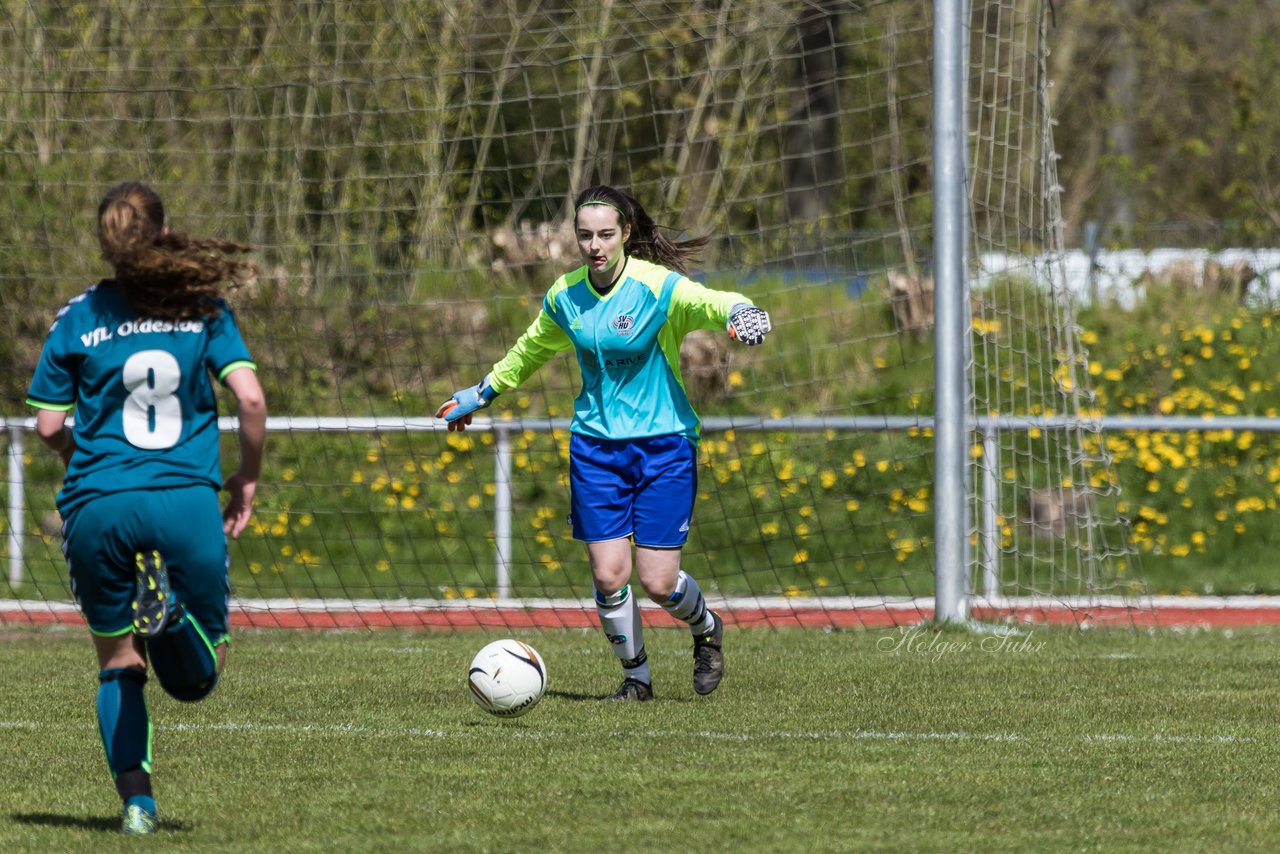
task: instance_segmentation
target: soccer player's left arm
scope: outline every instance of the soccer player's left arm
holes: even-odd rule
[[[36,433],[45,445],[59,454],[65,466],[69,466],[75,447],[74,437],[70,427],[66,424],[68,411],[39,408],[36,417]]]
[[[74,334],[71,330],[72,323],[64,320],[71,304],[67,305],[59,313],[46,339],[25,402],[36,409],[36,432],[43,443],[58,454],[68,468],[76,446],[74,434],[66,422],[77,401],[78,375],[78,362],[73,350]]]
[[[725,329],[733,339],[749,345],[756,345],[763,342],[766,334],[772,330],[767,312],[759,308],[747,297],[739,293],[711,289],[683,277],[676,284],[672,294],[670,317],[677,322],[677,332],[679,337],[694,329]]]

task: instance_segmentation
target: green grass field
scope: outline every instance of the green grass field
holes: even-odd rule
[[[671,629],[649,633],[657,701],[640,706],[596,702],[616,686],[618,666],[596,632],[524,634],[547,658],[551,690],[538,707],[516,721],[488,717],[470,700],[463,679],[471,655],[489,638],[478,634],[239,632],[223,686],[205,703],[185,707],[147,686],[155,729],[156,785],[163,826],[159,836],[135,841],[118,835],[113,795],[94,722],[94,662],[83,631],[0,630],[0,727],[7,749],[0,752],[0,851],[198,850],[203,851],[1050,851],[1272,851],[1280,842],[1276,698],[1280,685],[1275,653],[1280,631],[1171,633],[1036,631],[1013,639],[982,631],[733,632],[727,637],[728,675],[718,694],[702,699],[691,692],[688,635]]]

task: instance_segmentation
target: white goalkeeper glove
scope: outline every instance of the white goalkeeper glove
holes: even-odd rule
[[[763,343],[765,337],[772,329],[768,313],[762,309],[746,303],[738,303],[731,309],[727,324],[727,329],[730,337],[743,343],[752,346]]]
[[[499,394],[492,388],[489,374],[479,384],[455,392],[448,401],[441,405],[436,414],[436,418],[444,418],[450,431],[462,431],[471,424],[473,413],[490,405]]]

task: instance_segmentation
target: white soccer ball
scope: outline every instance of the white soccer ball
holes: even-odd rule
[[[540,700],[545,690],[547,679],[546,667],[539,653],[526,643],[512,639],[503,639],[488,644],[479,651],[471,662],[468,673],[468,684],[476,703],[487,712],[502,717],[516,717],[524,714]]]

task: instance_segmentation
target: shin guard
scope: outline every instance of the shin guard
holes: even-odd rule
[[[147,639],[146,643],[151,665],[163,689],[177,700],[185,702],[198,701],[211,693],[218,681],[217,657],[215,648],[194,615],[184,609],[180,615],[174,615],[170,623],[161,634]]]
[[[697,581],[683,570],[679,570],[676,586],[669,598],[661,606],[674,617],[689,624],[694,635],[711,631],[713,623],[703,595]]]
[[[595,596],[599,620],[615,654],[621,662],[625,676],[648,684],[650,680],[647,656],[644,646],[639,604],[631,592],[630,585],[624,585],[620,591],[611,595],[604,594],[597,590]]]
[[[100,671],[96,706],[100,733],[105,751],[107,762],[113,781],[123,772],[138,768],[149,775],[151,766],[151,725],[143,691],[147,678],[146,672],[133,668],[114,668]]]

